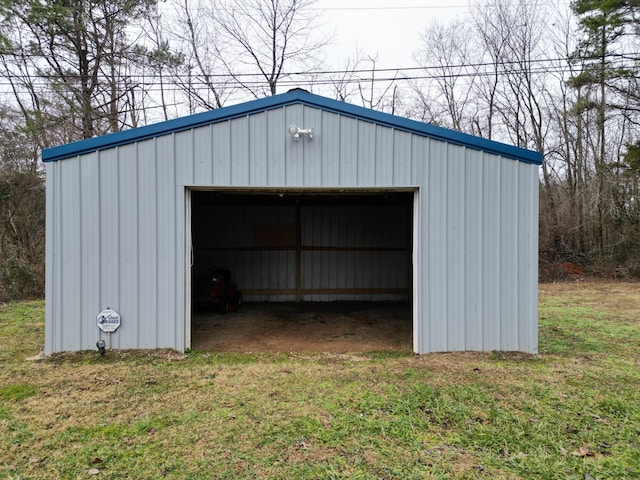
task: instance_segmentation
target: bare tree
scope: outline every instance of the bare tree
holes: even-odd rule
[[[220,41],[217,32],[217,26],[212,19],[217,15],[214,7],[207,8],[196,0],[178,0],[176,4],[176,15],[172,22],[171,28],[174,41],[178,44],[182,60],[180,65],[174,69],[174,76],[177,86],[185,93],[188,104],[188,109],[191,114],[202,108],[209,110],[223,107],[231,92],[228,86],[230,78],[223,63],[218,56],[218,45]]]
[[[468,26],[460,21],[453,21],[446,24],[434,22],[421,34],[421,49],[414,55],[418,64],[422,66],[428,83],[422,82],[416,85],[417,100],[422,104],[422,108],[430,111],[435,120],[439,123],[459,131],[471,131],[465,124],[474,114],[468,110],[472,107],[472,86],[475,81],[475,75],[473,70],[470,66],[470,53],[471,39]]]
[[[358,79],[357,84],[358,91],[362,105],[367,108],[377,110],[389,110],[393,113],[397,91],[395,87],[398,74],[398,71],[393,71],[393,77],[381,79],[377,77],[378,73],[377,67],[378,55],[369,57],[364,61],[371,63],[371,68],[363,71],[368,77],[362,76]],[[385,81],[384,87],[377,87],[375,83]],[[387,96],[391,90],[392,96],[389,103],[387,101]]]
[[[357,49],[353,56],[348,57],[342,64],[336,72],[331,72],[330,82],[333,89],[334,97],[338,100],[346,102],[358,93],[358,85],[362,79],[361,76],[361,67],[364,60],[360,51]]]
[[[478,58],[479,68],[481,73],[479,77],[480,81],[476,84],[476,94],[482,99],[485,113],[482,122],[485,126],[483,136],[491,139],[496,137],[498,132],[495,132],[495,120],[498,114],[497,105],[503,79],[502,68],[511,35],[511,30],[514,26],[511,19],[505,16],[508,11],[510,4],[509,0],[500,0],[490,4],[476,4],[474,10],[474,29],[479,39],[479,48],[483,54]]]
[[[209,17],[214,23],[217,29],[216,53],[228,73],[237,84],[257,98],[276,94],[279,83],[286,79],[305,79],[307,73],[321,65],[322,48],[328,41],[322,36],[318,36],[317,18],[310,8],[316,0],[217,0],[209,11]]]

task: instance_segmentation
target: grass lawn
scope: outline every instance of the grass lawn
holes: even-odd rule
[[[26,361],[43,347],[43,301],[0,305],[0,479],[72,478],[137,479],[173,478],[178,479],[422,479],[426,478],[549,479],[607,479],[640,478],[640,283],[570,283],[540,285],[540,354],[536,356],[513,353],[460,353],[417,356],[387,352],[371,354],[334,354],[312,353],[244,355],[192,352],[184,357],[168,351],[131,353],[110,351],[102,358],[95,352],[58,356],[42,361]]]

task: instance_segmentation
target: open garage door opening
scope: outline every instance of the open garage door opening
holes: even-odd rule
[[[191,215],[191,348],[198,350],[248,352],[265,351],[343,351],[412,350],[413,219],[414,191],[303,191],[236,192],[194,189],[190,193]]]

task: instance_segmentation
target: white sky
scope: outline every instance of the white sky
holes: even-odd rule
[[[378,55],[377,68],[396,68],[414,65],[413,54],[420,46],[419,34],[434,20],[444,21],[457,17],[461,17],[468,12],[469,0],[317,0],[315,6],[321,15],[321,21],[330,32],[333,28],[335,35],[331,44],[326,50],[331,63],[336,59],[345,59],[350,56],[354,58],[357,47],[364,57]]]

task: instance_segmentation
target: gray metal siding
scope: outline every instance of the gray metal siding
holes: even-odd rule
[[[420,210],[429,212],[418,217],[422,223],[419,234],[426,242],[421,242],[418,277],[428,280],[429,285],[418,290],[421,312],[427,312],[425,327],[414,333],[421,335],[416,341],[423,351],[490,350],[510,350],[537,351],[537,319],[537,290],[537,179],[535,167],[488,154],[431,141],[428,172],[425,181],[427,195],[420,194]]]
[[[61,260],[65,270],[71,274],[63,276],[61,296],[64,316],[69,315],[73,318],[80,318],[81,306],[80,302],[76,301],[76,297],[82,283],[81,270],[81,262],[78,254],[80,245],[79,241],[80,231],[80,206],[77,200],[79,188],[79,165],[77,157],[68,161],[74,168],[70,171],[71,175],[62,176],[60,180],[62,191],[60,207],[65,214],[61,218]],[[81,330],[68,325],[63,326],[62,344],[64,349],[69,349],[80,342],[81,336]]]
[[[157,257],[158,268],[157,273],[158,307],[158,317],[176,318],[175,314],[179,307],[175,288],[177,280],[183,276],[178,274],[184,269],[176,264],[176,249],[179,244],[182,249],[182,243],[177,239],[184,236],[184,223],[178,224],[177,207],[183,202],[184,193],[178,199],[175,183],[173,140],[171,136],[157,138],[156,166],[157,198],[157,240],[158,244]],[[163,347],[173,347],[176,336],[182,339],[184,329],[181,325],[179,329],[174,321],[158,322],[158,332],[157,345]]]
[[[262,290],[295,289],[295,260],[293,251],[250,250],[254,245],[254,231],[256,226],[290,224],[295,222],[295,211],[294,207],[254,206],[247,208],[228,206],[223,207],[209,206],[200,209],[194,218],[209,219],[198,225],[196,219],[193,229],[195,264],[203,266],[204,273],[210,267],[216,266],[230,269],[233,274],[233,280],[239,284],[244,291]],[[251,301],[269,300],[269,295],[245,295],[245,299]],[[296,295],[280,296],[279,300],[294,300]]]
[[[405,290],[409,288],[409,272],[408,255],[410,255],[409,220],[406,209],[396,206],[358,206],[341,205],[337,206],[307,206],[302,209],[302,245],[316,249],[302,252],[303,268],[302,288],[316,290],[347,289],[359,289],[365,293],[318,293],[305,295],[304,299],[314,301],[347,300],[408,300],[403,293],[378,292],[374,290]]]
[[[101,278],[97,273],[100,267],[100,240],[101,222],[99,208],[100,179],[99,172],[98,154],[95,153],[87,158],[83,159],[79,166],[81,175],[80,182],[80,199],[79,203],[81,211],[79,232],[81,248],[80,255],[82,267],[81,282],[82,294],[80,298],[82,304],[81,311],[82,327],[80,331],[83,345],[89,345],[96,340],[96,331],[95,322],[96,316],[95,305],[99,303],[101,287]]]
[[[447,144],[440,142],[430,141],[429,158],[429,182],[426,187],[426,193],[423,197],[426,202],[425,209],[426,214],[418,220],[427,222],[428,234],[419,242],[420,247],[427,252],[426,262],[422,266],[418,266],[419,274],[427,275],[428,283],[425,287],[429,294],[426,302],[428,329],[424,329],[421,333],[426,336],[424,343],[428,351],[444,351],[448,343],[447,332],[447,321],[448,317],[447,306],[447,241],[446,237],[447,225],[447,194],[446,190],[447,180]]]
[[[260,244],[255,235],[261,227],[294,226],[300,229],[300,291],[302,300],[312,301],[331,300],[408,300],[408,294],[397,291],[409,289],[410,219],[405,206],[308,205],[217,205],[213,204],[204,206],[192,205],[194,216],[193,237],[196,269],[198,278],[211,267],[216,266],[230,269],[236,282],[241,286],[246,301],[295,300],[295,292],[275,292],[276,290],[297,290],[297,241],[271,248]]]
[[[481,156],[476,151],[466,150],[465,155],[464,182],[464,224],[465,228],[461,235],[464,239],[464,299],[464,315],[466,322],[464,331],[465,335],[465,348],[469,350],[483,350],[483,344],[483,261],[484,257],[482,235],[484,222],[483,213],[483,185],[482,181],[484,168]]]
[[[371,188],[416,190],[414,253],[414,347],[418,353],[457,350],[512,350],[537,351],[537,165],[528,164],[308,106],[292,105],[53,162],[47,164],[47,261],[46,352],[93,349],[99,333],[94,320],[101,309],[112,306],[122,315],[122,327],[112,337],[113,348],[144,348],[167,347],[183,350],[190,341],[185,336],[186,244],[186,188],[327,189]],[[331,285],[328,269],[342,262],[363,273],[339,280],[338,285],[367,288],[367,275],[386,274],[390,288],[408,276],[407,265],[392,271],[393,257],[362,253],[345,257],[325,252],[305,252],[305,285]],[[291,253],[275,252],[262,260],[285,270],[277,284],[290,285]],[[315,138],[295,141],[285,133],[289,124],[315,129]],[[304,234],[317,235],[312,227]],[[312,299],[329,299],[321,294]]]

